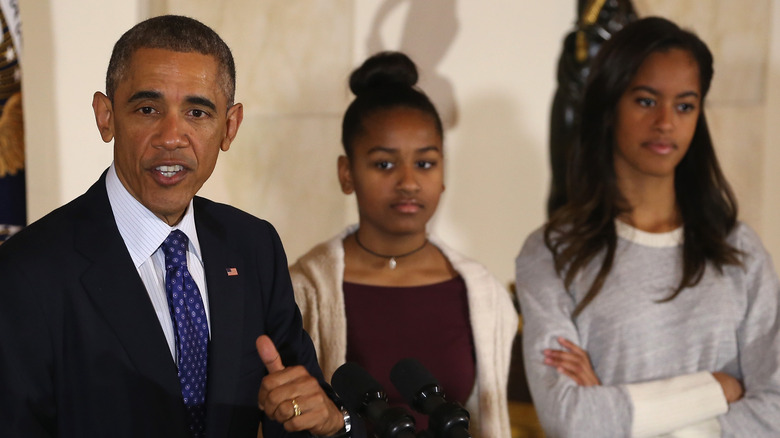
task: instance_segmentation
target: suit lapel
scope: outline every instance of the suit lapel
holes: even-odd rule
[[[222,224],[208,212],[196,197],[194,205],[196,226],[201,249],[208,292],[211,329],[211,343],[209,351],[207,431],[209,436],[225,436],[230,422],[231,411],[221,407],[235,405],[240,366],[244,311],[243,307],[245,288],[243,274],[248,273],[243,257],[228,247],[226,231]],[[230,273],[239,275],[228,275],[231,268],[236,270]]]
[[[176,365],[173,361],[158,319],[147,293],[116,226],[105,189],[105,175],[87,193],[85,216],[80,222],[75,238],[76,249],[92,262],[81,278],[84,288],[115,333],[130,359],[140,373],[173,395],[180,394]]]

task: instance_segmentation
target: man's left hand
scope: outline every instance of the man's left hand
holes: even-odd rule
[[[323,389],[316,378],[312,377],[303,366],[284,366],[274,344],[268,336],[262,335],[256,339],[257,352],[270,373],[263,378],[258,395],[258,406],[271,419],[283,424],[285,430],[292,432],[307,430],[318,436],[333,436],[344,427],[343,415]],[[296,415],[296,405],[299,410]]]

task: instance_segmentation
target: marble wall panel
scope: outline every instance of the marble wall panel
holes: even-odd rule
[[[761,227],[763,179],[762,175],[764,138],[765,115],[766,111],[763,107],[753,106],[741,107],[737,106],[727,107],[713,105],[707,109],[708,122],[718,158],[722,168],[736,195],[740,210],[740,218],[757,229]]]
[[[731,0],[633,0],[640,16],[657,15],[672,19],[683,27],[693,30],[707,43],[715,58],[715,79],[710,96],[710,101],[727,104],[760,104],[764,103],[769,39],[771,0],[753,0],[749,2],[738,2]]]
[[[270,221],[278,230],[291,261],[315,244],[336,233],[345,224],[355,220],[354,200],[341,193],[336,171],[336,161],[342,150],[339,141],[341,120],[331,117],[271,116],[247,114],[237,138],[228,152],[221,154],[216,170],[200,193],[206,197],[236,206],[254,215]]]
[[[354,201],[341,193],[336,176],[336,159],[341,152],[340,139],[341,116],[349,101],[346,79],[352,68],[353,2],[346,0],[225,0],[216,2],[199,0],[168,0],[149,9],[151,14],[172,13],[192,16],[214,28],[233,50],[237,68],[237,100],[245,105],[245,117],[237,138],[230,151],[222,156],[214,174],[202,191],[203,195],[228,203],[270,221],[278,229],[291,262],[318,242],[338,232],[346,223],[356,220]]]
[[[245,103],[266,114],[325,114],[343,111],[348,98],[346,87],[333,84],[343,84],[351,68],[352,38],[352,1],[342,0],[225,0],[216,2],[211,0],[167,0],[166,12],[193,16],[214,28],[232,48],[237,66],[237,95]]]

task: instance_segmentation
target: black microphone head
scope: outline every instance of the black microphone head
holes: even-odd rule
[[[414,405],[416,399],[421,391],[433,386],[437,387],[436,392],[440,391],[439,383],[419,361],[413,358],[405,358],[396,363],[391,370],[390,377],[391,381],[401,395],[410,405]]]
[[[370,374],[357,364],[352,362],[347,362],[339,367],[334,373],[331,380],[332,385],[337,394],[342,398],[346,406],[350,411],[362,413],[366,404],[372,400],[366,400],[368,393],[373,400],[382,400],[386,401],[386,396],[382,387]]]
[[[435,437],[471,437],[468,431],[470,415],[458,402],[448,402],[438,382],[422,364],[415,359],[407,358],[402,360],[395,364],[390,373],[391,381],[408,403],[417,411],[430,416],[429,421],[429,428]]]
[[[357,364],[348,362],[339,367],[335,372],[331,380],[333,388],[343,400],[346,406],[350,411],[359,413],[362,417],[374,425],[374,434],[380,438],[415,438],[415,425],[413,417],[400,407],[392,408],[388,405],[386,394],[381,386],[370,374]]]

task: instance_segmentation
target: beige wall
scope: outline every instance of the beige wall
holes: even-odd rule
[[[350,97],[345,84],[349,71],[376,49],[401,49],[410,53],[422,69],[421,86],[433,96],[446,122],[446,195],[430,228],[454,246],[486,264],[504,282],[512,280],[513,259],[526,235],[542,223],[549,175],[547,167],[548,116],[561,40],[573,24],[576,1],[456,0],[231,0],[103,1],[71,0],[66,8],[52,1],[22,3],[25,37],[24,83],[28,141],[29,211],[33,219],[83,192],[110,162],[110,147],[99,140],[89,105],[93,90],[103,89],[103,77],[111,46],[120,33],[142,17],[168,12],[194,16],[216,29],[234,50],[238,69],[237,99],[245,104],[245,121],[231,150],[222,156],[216,171],[201,193],[270,220],[278,228],[291,260],[356,219],[354,199],[340,194],[335,175],[341,117]],[[755,0],[748,9],[730,0],[634,0],[641,15],[665,15],[698,32],[709,43],[716,55],[716,74],[708,110],[718,153],[741,202],[743,218],[760,232],[770,248],[780,259],[780,231],[776,231],[780,210],[774,201],[780,155],[767,139],[778,138],[780,107],[780,0]]]
[[[777,191],[780,186],[780,146],[777,141],[780,137],[780,2],[773,0],[771,4],[770,21],[770,33],[768,59],[765,67],[767,72],[766,83],[766,112],[764,130],[757,126],[758,131],[763,131],[762,154],[763,165],[761,169],[755,169],[754,173],[763,177],[763,182],[761,194],[761,212],[762,225],[759,230],[765,245],[773,255],[776,269],[780,269],[780,196]]]
[[[92,94],[97,90],[103,90],[107,63],[114,42],[126,28],[137,22],[142,9],[132,1],[75,0],[67,2],[55,0],[20,1],[23,28],[24,52],[22,63],[22,79],[27,161],[28,219],[34,220],[85,191],[111,162],[112,148],[102,142],[97,132],[91,107]]]

